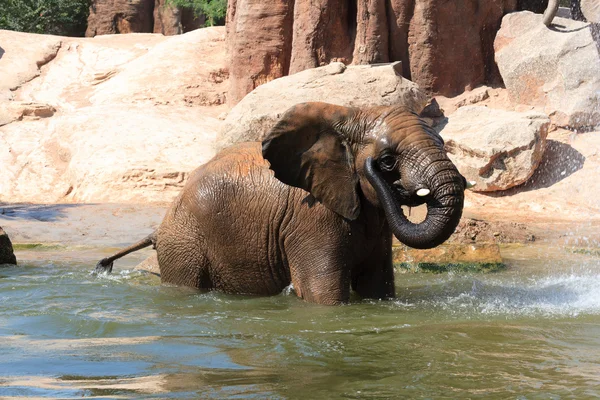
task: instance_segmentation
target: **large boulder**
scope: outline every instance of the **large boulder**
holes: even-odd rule
[[[200,106],[224,104],[228,85],[228,70],[224,41],[224,27],[211,27],[168,38],[161,35],[147,34],[98,36],[92,39],[81,39],[61,38],[57,46],[61,49],[54,54],[52,62],[36,80],[25,81],[17,76],[13,81],[21,82],[19,91],[13,94],[14,100],[50,104],[56,107],[70,110],[95,104],[111,104],[117,102],[134,103],[191,105]],[[15,41],[5,53],[11,57],[0,59],[0,73],[15,65],[12,60],[17,59],[19,42]],[[48,46],[45,41],[46,36],[41,36],[39,50],[32,54],[32,59],[20,60],[21,64],[27,63],[30,71],[25,77],[36,76],[32,66]]]
[[[13,250],[12,244],[8,236],[0,226],[0,265],[9,264],[16,265],[17,261],[15,256]]]
[[[473,190],[484,192],[505,190],[523,183],[530,178],[541,161],[546,143],[546,138],[550,121],[546,115],[535,112],[522,113],[489,108],[481,106],[463,106],[450,115],[448,122],[440,131],[450,158],[467,180],[477,182]]]
[[[40,35],[2,30],[0,30],[0,40],[2,51],[0,57],[0,103],[9,100],[13,98],[13,92],[24,84],[39,76],[41,68],[46,64],[55,58],[62,44],[61,38],[56,36],[46,35]]]
[[[255,89],[230,111],[224,123],[218,144],[220,148],[241,141],[262,140],[265,135],[287,109],[298,103],[310,101],[327,102],[344,106],[366,107],[368,106],[400,104],[420,113],[428,99],[427,95],[412,82],[402,77],[400,73],[401,64],[397,63],[346,67],[343,63],[335,62],[323,67],[308,70],[272,81]]]
[[[192,106],[207,106],[225,104],[228,85],[228,74],[223,27],[210,27],[175,36],[157,44],[139,57],[126,64],[103,72],[110,78],[98,82],[88,99],[93,104],[111,104],[115,102],[128,102],[158,104],[171,104]]]
[[[600,125],[600,56],[588,23],[555,17],[554,24],[562,28],[549,29],[543,24],[541,15],[525,11],[505,16],[495,41],[496,60],[501,74],[512,101],[516,104],[525,104],[539,107],[545,111],[555,125],[573,128],[588,128]]]
[[[106,35],[89,38],[68,38],[0,31],[0,41],[5,52],[0,60],[0,76],[10,78],[1,80],[5,95],[0,102],[0,201],[21,202],[169,202],[181,189],[189,172],[213,156],[215,138],[222,122],[214,117],[223,112],[227,82],[227,64],[224,46],[224,27],[203,29],[168,38],[154,34]]]
[[[0,197],[0,201],[52,203],[61,202],[170,202],[182,188],[190,171],[214,156],[214,143],[221,121],[214,118],[204,116],[200,110],[182,106],[176,107],[115,104],[81,108],[63,115],[50,118],[25,120],[0,127]]]
[[[244,1],[230,0],[228,4],[227,27],[227,42],[232,61],[231,65],[232,83],[229,94],[230,101],[235,104],[256,87],[279,77],[338,61],[348,64],[366,64],[396,61],[403,61],[403,75],[420,85],[423,89],[449,96],[454,95],[497,77],[493,56],[493,41],[503,15],[516,9],[517,0],[460,0],[448,1],[426,0],[361,0],[354,2],[338,0],[299,1],[282,0],[270,1],[250,0]]]
[[[0,85],[8,82],[10,96],[0,97],[0,103],[8,104],[10,101],[46,104],[58,110],[67,111],[90,105],[89,95],[98,90],[129,63],[141,56],[165,40],[165,36],[149,34],[121,35],[107,35],[94,38],[71,38],[21,33],[0,30],[0,41],[5,52],[0,60],[0,76],[9,78],[8,80],[0,79]],[[160,69],[160,65],[155,65],[155,69]],[[28,71],[21,75],[18,71]]]

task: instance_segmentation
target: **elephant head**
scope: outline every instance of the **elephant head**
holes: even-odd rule
[[[461,217],[464,200],[465,180],[445,154],[442,138],[410,111],[401,107],[350,108],[322,103],[303,103],[293,107],[284,114],[263,142],[263,156],[270,164],[276,178],[286,184],[304,189],[325,206],[349,220],[357,219],[361,211],[361,202],[366,201],[383,209],[390,228],[399,241],[413,248],[432,248],[444,242],[454,231]],[[427,203],[427,217],[422,223],[414,224],[404,216],[401,205],[415,206]]]

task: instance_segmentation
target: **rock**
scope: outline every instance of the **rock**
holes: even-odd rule
[[[46,35],[42,35],[0,30],[0,39],[1,47],[3,51],[0,55],[0,95],[0,102],[8,100],[13,97],[13,91],[40,75],[40,69],[49,62],[55,58],[62,44],[62,38],[56,36]]]
[[[86,32],[86,36],[91,37],[99,35],[140,32],[145,33],[153,32],[154,24],[153,13],[155,0],[93,0],[90,9],[90,13],[88,19],[88,26]]]
[[[239,8],[236,0],[228,1],[227,22],[227,45],[231,61],[231,66],[230,70],[231,84],[228,94],[230,104],[236,104],[248,93],[260,85],[288,74],[291,54],[293,17],[292,13],[293,7],[288,0],[276,0],[272,1],[256,0],[250,0],[244,1]]]
[[[224,111],[219,105],[225,102],[227,76],[223,26],[198,30],[169,38],[153,34],[104,35],[93,38],[57,38],[4,31],[0,33],[5,54],[0,60],[0,77],[7,71],[13,81],[5,86],[9,95],[0,103],[0,201],[13,202],[169,202],[176,196],[189,172],[213,156],[215,138],[223,122],[213,117]],[[57,47],[54,57],[39,70],[36,65],[46,49]],[[23,70],[32,65],[31,73],[25,76],[11,75],[16,64]],[[30,47],[18,57],[21,41]]]
[[[174,6],[170,4],[166,4],[166,0],[155,0],[153,14],[153,33],[160,33],[164,35],[177,35],[183,33],[182,20],[182,10],[178,7]]]
[[[205,106],[224,104],[228,85],[228,65],[224,43],[225,27],[211,27],[168,38],[161,35],[143,34],[111,36],[107,35],[89,39],[64,39],[61,43],[62,47],[44,73],[14,94],[15,100],[51,104],[57,107],[70,110],[95,104],[112,104],[116,102]],[[4,71],[4,57],[0,61],[0,72]]]
[[[527,242],[532,233],[525,224],[509,221],[511,220],[489,222],[484,220],[465,217],[463,216],[455,231],[446,243],[449,244],[474,244],[479,245],[492,243],[501,244],[522,244]]]
[[[532,175],[540,162],[545,148],[546,138],[550,121],[547,116],[536,112],[520,113],[495,109],[479,106],[464,106],[451,115],[447,124],[440,131],[446,145],[446,149],[450,158],[467,180],[476,182],[475,191],[486,192],[504,190],[523,183]]]
[[[145,34],[132,34],[130,35],[105,35],[92,38],[61,38],[59,49],[53,57],[51,61],[46,64],[37,77],[19,85],[18,89],[11,92],[13,101],[46,104],[53,107],[60,113],[91,105],[90,96],[102,87],[102,83],[106,83],[124,69],[128,63],[145,54],[161,42],[168,40],[163,35]],[[21,38],[17,36],[7,35],[9,50],[16,53],[20,47]],[[0,76],[11,66],[11,62],[6,62],[3,56],[0,60]],[[29,59],[29,54],[25,51],[21,56],[24,61],[35,64],[35,59]],[[153,65],[156,71],[160,70],[160,63],[158,62]],[[46,41],[46,34],[40,37],[41,42]]]
[[[93,104],[111,104],[115,102],[188,105],[207,106],[225,104],[228,85],[228,69],[226,57],[223,27],[211,27],[197,30],[170,38],[157,44],[146,53],[126,64],[107,72],[108,79],[98,81],[88,99]]]
[[[321,0],[319,1],[296,1],[294,6],[293,25],[293,42],[291,47],[290,66],[289,74],[293,74],[304,70],[329,64],[335,61],[350,65],[353,59],[353,53],[361,46],[354,46],[353,39],[348,33],[357,27],[356,18],[349,18],[357,13],[356,2],[351,2],[340,0]],[[357,37],[364,37],[365,32],[360,32]],[[389,60],[380,59],[381,62]]]
[[[493,83],[499,80],[494,60],[493,42],[503,15],[516,9],[516,0],[469,0],[447,1],[427,0],[415,2],[408,32],[408,50],[411,79],[424,89],[446,96],[454,96],[484,83]],[[399,17],[396,24],[401,28],[403,20]]]
[[[435,0],[418,1],[414,0],[363,0],[356,2],[347,2],[339,0],[295,1],[278,0],[273,2],[232,0],[228,2],[227,41],[232,60],[231,67],[232,82],[229,94],[230,103],[235,104],[256,87],[279,77],[338,61],[348,64],[370,64],[402,60],[404,76],[412,80],[424,89],[451,97],[484,82],[497,80],[497,72],[493,57],[493,40],[503,15],[516,9],[517,0],[460,0],[440,2]]]
[[[450,115],[459,108],[468,105],[478,104],[488,106],[495,108],[509,109],[512,108],[510,103],[507,99],[499,104],[497,100],[501,99],[502,97],[507,98],[506,90],[501,88],[494,88],[487,86],[480,86],[472,90],[467,91],[455,97],[436,96],[435,98],[438,102],[440,107],[445,115]]]
[[[558,29],[549,29],[543,25],[541,15],[528,12],[519,12],[505,16],[495,41],[496,61],[512,102],[540,107],[549,115],[553,123],[559,126],[574,128],[589,128],[600,125],[600,60],[596,44],[586,23],[565,19],[555,18],[554,23],[565,27]]]
[[[257,88],[232,109],[226,119],[219,140],[218,147],[221,148],[240,141],[262,140],[264,136],[286,110],[297,103],[315,101],[327,102],[345,106],[363,107],[367,106],[401,104],[420,113],[429,98],[412,82],[401,77],[398,71],[400,63],[347,67],[338,62],[326,66],[305,71],[270,82]]]
[[[0,197],[0,201],[49,203],[64,202],[170,202],[180,191],[190,171],[214,156],[214,143],[221,121],[203,115],[201,110],[183,106],[177,107],[115,104],[81,108],[63,115],[37,120],[22,121],[0,127]]]
[[[472,105],[483,101],[489,98],[489,88],[485,86],[481,86],[471,91],[468,91],[458,97],[462,97],[456,103],[456,108],[462,107],[466,105]]]
[[[4,264],[9,264],[16,265],[17,261],[15,256],[13,250],[12,244],[8,236],[0,226],[0,266]]]
[[[165,35],[176,35],[198,29],[203,27],[207,19],[203,15],[196,17],[193,10],[190,8],[182,8],[167,4],[165,0],[155,0],[154,11],[154,27],[153,32]]]
[[[29,102],[10,101],[6,102],[0,102],[0,127],[15,121],[22,120],[25,118],[37,119],[51,117],[57,111],[54,107],[47,104]]]
[[[581,11],[586,20],[593,23],[600,23],[600,1],[596,0],[591,0],[589,1],[585,1],[581,2]]]
[[[413,249],[403,245],[392,246],[392,256],[395,267],[400,272],[432,272],[437,273],[451,271],[488,272],[495,272],[505,268],[499,249],[499,245],[490,243],[473,245],[474,244],[443,244],[432,249],[422,250]]]

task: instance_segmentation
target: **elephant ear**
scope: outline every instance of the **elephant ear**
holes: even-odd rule
[[[349,220],[357,219],[360,211],[360,202],[358,194],[358,179],[354,164],[354,158],[348,138],[343,128],[357,111],[353,109],[324,103],[301,103],[289,109],[272,129],[262,143],[262,155],[270,164],[276,178],[286,184],[306,190],[325,206]]]

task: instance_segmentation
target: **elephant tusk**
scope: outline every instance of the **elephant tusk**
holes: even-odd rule
[[[430,190],[425,188],[421,188],[423,189],[420,189],[416,192],[417,196],[422,197],[424,197],[430,194]]]
[[[476,187],[476,182],[474,181],[467,181],[466,189],[470,189],[474,187],[475,185]]]

